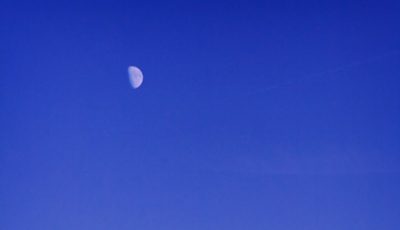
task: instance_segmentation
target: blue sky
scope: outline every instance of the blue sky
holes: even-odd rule
[[[168,229],[273,229],[280,230],[303,229],[399,229],[400,201],[400,80],[399,76],[400,46],[400,4],[395,1],[174,1],[167,2],[117,1],[3,2],[0,11],[0,125],[0,229],[30,229],[139,229],[143,230]],[[129,65],[139,66],[144,73],[144,84],[137,90],[132,90],[128,80],[127,69]]]

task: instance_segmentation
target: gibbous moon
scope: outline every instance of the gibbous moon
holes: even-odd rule
[[[143,75],[140,69],[134,66],[130,66],[128,67],[129,79],[131,84],[134,89],[136,89],[141,86],[141,85],[143,81]]]

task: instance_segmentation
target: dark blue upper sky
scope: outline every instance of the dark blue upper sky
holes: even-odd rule
[[[139,230],[270,229],[277,230],[400,229],[400,36],[400,1],[185,1],[175,0],[167,2],[131,1],[85,1],[22,2],[2,1],[0,14],[0,229],[80,230],[97,229]],[[144,72],[144,83],[137,91],[129,86],[127,71],[129,65],[137,65]]]

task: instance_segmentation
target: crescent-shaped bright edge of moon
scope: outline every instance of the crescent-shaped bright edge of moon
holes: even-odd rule
[[[129,66],[128,69],[129,79],[132,87],[135,89],[139,88],[143,82],[143,74],[141,70],[137,67],[133,66]]]

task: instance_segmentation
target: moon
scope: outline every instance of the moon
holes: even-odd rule
[[[137,67],[133,66],[129,66],[128,69],[129,79],[132,87],[135,89],[139,88],[143,82],[143,75],[141,70]]]

